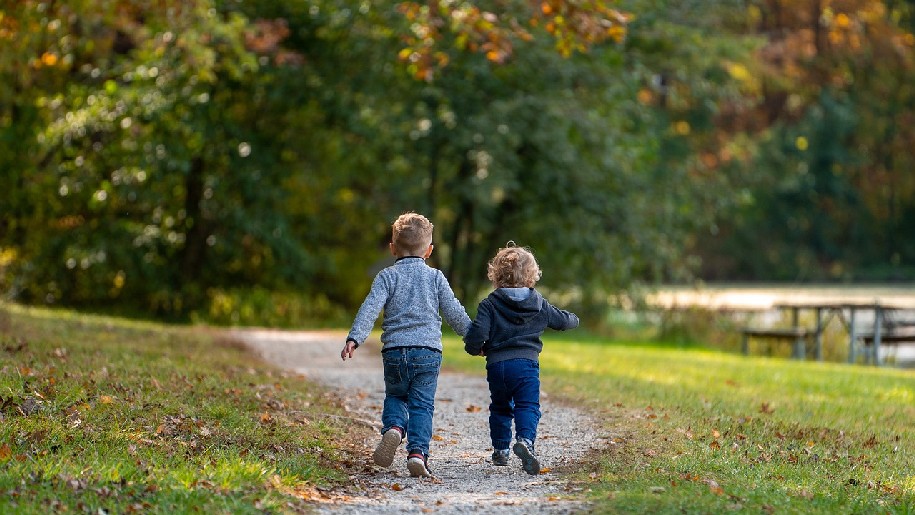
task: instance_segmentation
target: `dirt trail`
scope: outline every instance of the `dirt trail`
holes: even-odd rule
[[[432,480],[411,478],[405,466],[405,452],[400,447],[395,463],[390,468],[370,467],[371,471],[357,476],[346,500],[317,505],[318,513],[388,514],[394,512],[431,512],[447,514],[480,513],[586,513],[590,508],[562,477],[551,471],[533,477],[524,473],[517,458],[513,456],[510,467],[496,467],[491,464],[487,408],[489,400],[485,377],[443,372],[439,379],[433,424],[434,435],[430,450],[430,468],[436,477]],[[384,389],[378,347],[366,346],[358,350],[354,359],[343,362],[338,355],[346,334],[330,332],[287,332],[264,330],[235,331],[236,336],[269,362],[301,374],[338,392],[355,418],[379,425]],[[599,435],[594,429],[598,426],[581,411],[555,403],[544,393],[541,398],[543,415],[539,428],[537,447],[543,467],[553,470],[580,461],[585,454],[606,444],[607,435]],[[378,436],[364,442],[368,460]]]

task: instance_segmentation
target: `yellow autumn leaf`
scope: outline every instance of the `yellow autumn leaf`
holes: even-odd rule
[[[53,66],[57,64],[58,60],[57,54],[46,52],[41,56],[41,63],[45,66]]]

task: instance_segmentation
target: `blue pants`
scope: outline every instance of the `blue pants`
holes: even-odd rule
[[[432,430],[432,420],[434,412],[434,400],[442,357],[441,353],[431,349],[411,347],[412,348],[396,348],[383,351],[382,356],[384,369],[385,397],[382,416],[383,433],[392,427],[397,426],[406,430],[407,448],[408,453],[421,453],[428,456]]]
[[[512,421],[514,420],[516,438],[525,438],[533,442],[536,438],[537,428],[541,415],[539,399],[540,388],[539,371],[539,362],[528,359],[511,359],[487,365],[487,376],[491,397],[489,424],[492,443],[495,450],[508,449],[512,438]]]

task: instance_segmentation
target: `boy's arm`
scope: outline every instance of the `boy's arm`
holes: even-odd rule
[[[489,304],[485,298],[478,306],[477,315],[464,336],[465,350],[468,354],[476,356],[481,355],[484,346],[489,337],[491,316]]]
[[[457,299],[444,275],[439,271],[440,276],[439,297],[439,307],[444,319],[457,334],[463,337],[466,333],[471,321],[464,307]]]
[[[373,281],[372,286],[369,292],[357,313],[351,328],[347,336],[347,342],[351,341],[355,343],[355,348],[362,344],[368,336],[373,328],[376,320],[388,297],[387,288],[384,280],[381,274],[378,274]]]
[[[568,311],[559,309],[546,302],[548,313],[548,327],[555,330],[563,330],[572,329],[578,327],[580,321],[577,315]]]

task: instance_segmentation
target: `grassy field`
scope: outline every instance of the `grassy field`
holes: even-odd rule
[[[257,362],[237,346],[199,330],[71,314],[0,306],[0,513],[94,512],[278,512],[306,510],[306,502],[327,495],[322,488],[346,482],[347,467],[359,461],[347,435],[359,430],[331,415],[343,415],[333,399],[304,381]],[[542,358],[542,377],[547,391],[587,408],[600,422],[609,445],[583,468],[569,471],[601,512],[702,513],[741,511],[774,513],[915,513],[915,371],[744,357],[714,352],[609,342],[575,333],[549,334]],[[483,359],[464,355],[459,341],[453,337],[446,340],[446,365],[483,374]]]
[[[317,488],[346,481],[345,463],[352,463],[352,451],[339,436],[353,430],[326,417],[343,411],[323,392],[310,390],[306,382],[261,364],[231,342],[220,341],[201,331],[63,313],[0,307],[0,513],[46,513],[54,511],[126,513],[138,511],[161,513],[251,513],[297,511],[306,508],[305,501],[327,495]]]
[[[579,482],[597,504],[598,512],[673,513],[715,513],[733,511],[778,513],[915,513],[915,372],[911,371],[737,356],[715,352],[612,343],[598,339],[555,333],[548,335],[541,359],[541,376],[546,390],[588,408],[600,421],[603,431],[612,438],[606,450],[594,459],[587,470],[574,472]],[[458,339],[446,341],[446,366],[483,373],[483,360],[465,355]]]

